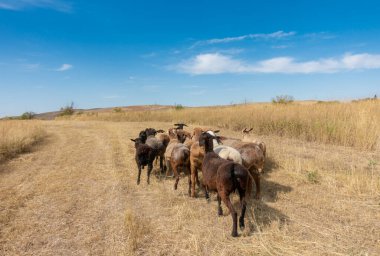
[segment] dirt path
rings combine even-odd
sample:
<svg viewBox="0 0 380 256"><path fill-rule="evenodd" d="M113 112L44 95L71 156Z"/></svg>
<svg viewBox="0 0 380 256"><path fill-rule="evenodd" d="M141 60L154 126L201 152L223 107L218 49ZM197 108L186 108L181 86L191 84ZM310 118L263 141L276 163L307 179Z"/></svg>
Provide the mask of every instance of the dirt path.
<svg viewBox="0 0 380 256"><path fill-rule="evenodd" d="M80 255L91 254L96 255L122 252L125 241L123 225L123 212L126 206L124 188L118 175L118 170L114 161L110 135L105 127L97 124L74 124L50 123L47 127L49 135L48 140L34 152L20 157L1 167L0 193L1 201L1 241L0 254L66 255Z"/></svg>
<svg viewBox="0 0 380 256"><path fill-rule="evenodd" d="M166 129L170 124L158 123L65 122L50 121L45 123L49 136L46 141L32 152L21 156L0 166L0 255L234 255L238 253L244 255L260 254L267 255L365 254L374 255L380 251L379 200L376 179L380 177L378 168L374 171L375 179L368 180L345 171L355 164L366 166L369 154L358 154L352 159L354 153L347 149L323 147L288 141L279 142L277 138L265 138L271 153L267 166L268 171L263 180L263 201L255 202L247 220L247 228L237 240L230 237L231 219L226 209L223 217L217 217L215 200L207 204L203 198L192 199L187 196L186 180L181 178L178 191L173 191L173 180L153 178L150 186L146 185L146 173L142 173L142 185L136 186L136 168L133 157L134 149L130 139L148 125ZM319 170L317 184L308 183L306 170Z"/></svg>

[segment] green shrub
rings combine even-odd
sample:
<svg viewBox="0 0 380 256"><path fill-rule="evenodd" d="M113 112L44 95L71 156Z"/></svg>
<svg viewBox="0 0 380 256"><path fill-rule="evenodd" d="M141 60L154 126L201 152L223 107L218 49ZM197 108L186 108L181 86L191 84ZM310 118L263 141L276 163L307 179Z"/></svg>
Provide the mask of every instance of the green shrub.
<svg viewBox="0 0 380 256"><path fill-rule="evenodd" d="M72 101L71 104L61 108L60 111L62 112L58 115L61 116L68 116L73 115L75 111L74 110L74 104Z"/></svg>
<svg viewBox="0 0 380 256"><path fill-rule="evenodd" d="M183 110L185 107L183 105L179 104L175 104L174 109L177 110Z"/></svg>
<svg viewBox="0 0 380 256"><path fill-rule="evenodd" d="M279 95L272 99L272 103L277 104L286 104L293 103L294 101L294 97L289 95Z"/></svg>
<svg viewBox="0 0 380 256"><path fill-rule="evenodd" d="M33 112L27 112L23 113L20 117L20 119L25 120L30 120L34 118L35 117L35 113Z"/></svg>
<svg viewBox="0 0 380 256"><path fill-rule="evenodd" d="M308 171L306 175L307 177L307 179L310 183L315 184L319 183L320 181L320 176L318 172L319 171L314 170L312 171Z"/></svg>

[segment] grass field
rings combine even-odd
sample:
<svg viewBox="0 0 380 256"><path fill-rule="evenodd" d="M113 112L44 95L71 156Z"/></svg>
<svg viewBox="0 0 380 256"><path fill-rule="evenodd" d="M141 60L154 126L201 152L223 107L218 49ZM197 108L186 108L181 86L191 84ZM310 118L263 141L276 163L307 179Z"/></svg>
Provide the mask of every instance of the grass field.
<svg viewBox="0 0 380 256"><path fill-rule="evenodd" d="M296 102L292 104L254 104L230 106L199 108L175 108L159 110L122 111L96 112L81 112L68 118L76 120L128 121L138 122L145 121L155 121L176 122L180 120L187 123L203 125L210 125L239 132L246 127L252 127L255 134L262 135L274 135L289 138L295 138L307 141L354 147L363 150L375 150L379 144L380 132L380 100L368 100L364 101L343 103L337 102L314 102L310 103L304 102Z"/></svg>
<svg viewBox="0 0 380 256"><path fill-rule="evenodd" d="M42 127L41 122L35 121L0 121L0 162L15 156L23 152L30 150L32 146L43 140L46 135Z"/></svg>
<svg viewBox="0 0 380 256"><path fill-rule="evenodd" d="M173 190L174 179L152 178L151 185L146 185L146 172L142 173L142 185L136 186L137 169L134 160L134 146L129 139L135 137L141 129L148 127L167 129L172 123L157 122L46 121L38 124L48 133L46 140L37 149L0 164L0 255L234 255L380 255L380 154L377 148L367 151L359 148L325 144L318 142L306 142L301 138L289 138L271 134L257 136L267 143L268 159L262 181L262 200L250 202L246 227L239 238L232 238L230 234L232 221L224 205L224 217L217 217L217 203L214 194L209 204L203 197L203 192L199 190L199 198L188 198L186 178L181 178L178 191ZM238 132L224 128L220 134L235 137L242 136ZM234 195L234 204L239 202Z"/></svg>

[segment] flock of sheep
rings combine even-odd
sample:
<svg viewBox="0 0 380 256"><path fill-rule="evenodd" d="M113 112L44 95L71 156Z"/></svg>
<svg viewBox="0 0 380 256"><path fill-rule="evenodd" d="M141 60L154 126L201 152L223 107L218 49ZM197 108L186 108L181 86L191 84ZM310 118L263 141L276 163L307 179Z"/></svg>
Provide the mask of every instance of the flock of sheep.
<svg viewBox="0 0 380 256"><path fill-rule="evenodd" d="M172 172L175 177L174 189L178 189L177 188L181 171L188 176L188 182L189 186L188 190L189 196L196 197L195 184L204 189L206 198L209 199L209 191L216 191L218 202L218 214L222 216L221 200L229 209L233 220L232 235L234 237L238 236L237 227L237 213L233 207L229 197L231 193L237 191L239 195L242 209L239 224L240 228L244 229L244 219L246 208L246 202L251 193L253 182L255 182L256 190L255 198L260 199L260 175L263 170L266 154L266 147L265 143L251 139L247 136L251 130L243 129L243 139L229 138L216 135L219 131L209 129L195 128L191 133L183 129L188 125L180 123L181 124L175 124L176 128L170 128L166 134L163 130L157 130L153 128L148 128L140 132L138 138L132 140L135 144L136 152L135 157L138 169L137 185L140 183L141 170L147 165L147 183L149 184L151 174L154 160L159 160L161 173L166 172L166 177ZM198 176L198 171L202 172L202 187L201 185Z"/></svg>

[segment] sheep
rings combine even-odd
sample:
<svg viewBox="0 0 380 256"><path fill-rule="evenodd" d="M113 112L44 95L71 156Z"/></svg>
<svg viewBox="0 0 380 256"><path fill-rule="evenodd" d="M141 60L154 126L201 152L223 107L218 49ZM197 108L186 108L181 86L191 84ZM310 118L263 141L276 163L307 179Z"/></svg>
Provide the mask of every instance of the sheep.
<svg viewBox="0 0 380 256"><path fill-rule="evenodd" d="M192 143L190 149L190 155L191 177L191 197L196 197L195 188L195 183L197 183L200 188L200 184L198 176L198 171L200 171L202 166L203 159L205 154L204 149L199 146L199 138L203 131L202 128L195 127L193 130L191 138Z"/></svg>
<svg viewBox="0 0 380 256"><path fill-rule="evenodd" d="M154 136L158 133L157 132L154 128L148 128L144 130L146 131L141 131L139 135L139 137L143 140L141 141L145 140L145 143L149 146L153 148L157 153L157 157L161 158L160 159L160 170L163 174L164 170L164 168L163 163L165 150L166 148L162 142Z"/></svg>
<svg viewBox="0 0 380 256"><path fill-rule="evenodd" d="M214 152L218 154L220 157L225 159L230 160L236 163L242 164L242 158L239 152L235 149L229 146L221 145L221 144L218 138L213 131L207 131L207 133L208 133L214 137L213 142L213 147Z"/></svg>
<svg viewBox="0 0 380 256"><path fill-rule="evenodd" d="M220 216L223 214L221 206L221 201L223 201L228 208L231 214L233 222L232 231L232 237L238 237L237 226L237 214L229 198L230 194L237 190L240 198L241 211L241 215L239 219L239 227L244 230L244 220L246 209L247 201L251 192L253 179L248 170L242 165L222 158L213 151L213 140L218 138L207 132L203 132L199 139L199 145L204 148L205 154L202 165L203 179L203 183L205 190L205 196L208 201L209 199L209 191L217 191L218 209L218 215Z"/></svg>
<svg viewBox="0 0 380 256"><path fill-rule="evenodd" d="M183 130L184 126L188 127L186 124L182 123L178 123L173 125L176 126L176 129Z"/></svg>
<svg viewBox="0 0 380 256"><path fill-rule="evenodd" d="M136 153L135 154L135 158L138 169L138 173L137 184L138 186L140 183L141 169L143 169L146 165L148 166L147 175L147 182L149 185L150 181L150 175L153 168L153 162L156 156L157 152L152 148L143 142L141 138L137 138L135 139L131 139L135 144Z"/></svg>
<svg viewBox="0 0 380 256"><path fill-rule="evenodd" d="M174 189L177 190L177 188L179 180L179 174L181 170L186 174L189 174L190 169L190 150L188 147L181 143L176 143L174 147L173 148L171 155L170 162L175 178L176 178L174 186ZM188 180L189 186L188 191L190 197L191 191L191 180L190 175L188 175Z"/></svg>
<svg viewBox="0 0 380 256"><path fill-rule="evenodd" d="M261 149L263 152L265 158L266 156L266 145L265 143L261 141L256 139L252 140L249 136L249 134L253 129L254 128L250 128L249 130L246 128L242 129L243 137L242 141L245 142L250 142L258 145Z"/></svg>
<svg viewBox="0 0 380 256"><path fill-rule="evenodd" d="M180 143L183 143L186 139L187 138L185 133L179 132L181 133L177 133L177 129L173 128L170 128L168 132L170 139L170 141L165 151L164 156L167 168L166 172L166 176L168 176L169 172L171 169L171 165L170 161L172 154L172 152L175 146Z"/></svg>
<svg viewBox="0 0 380 256"><path fill-rule="evenodd" d="M260 182L260 177L263 170L265 161L265 157L261 149L257 144L251 143L243 142L239 140L231 139L226 139L222 137L221 140L224 145L230 146L234 148L241 154L242 160L242 165L246 167L250 172L250 174L254 177L256 186L256 192L255 199L260 199L261 195Z"/></svg>

